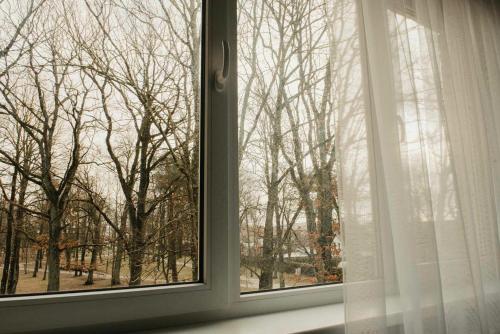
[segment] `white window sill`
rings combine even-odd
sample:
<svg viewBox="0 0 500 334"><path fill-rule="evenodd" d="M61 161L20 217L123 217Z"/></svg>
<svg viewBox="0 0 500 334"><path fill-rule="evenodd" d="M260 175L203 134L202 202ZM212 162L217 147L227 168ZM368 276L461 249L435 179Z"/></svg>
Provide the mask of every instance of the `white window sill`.
<svg viewBox="0 0 500 334"><path fill-rule="evenodd" d="M343 303L335 304L282 312L217 321L201 323L193 325L176 327L175 328L159 329L140 333L157 334L206 334L210 333L227 334L237 334L302 333L306 332L339 334L344 333L344 307Z"/></svg>
<svg viewBox="0 0 500 334"><path fill-rule="evenodd" d="M288 311L276 312L260 315L240 317L230 319L204 322L191 325L186 325L148 331L142 331L136 333L161 334L171 333L174 334L210 334L214 333L221 334L265 334L274 333L278 334L293 333L312 333L319 334L323 333L338 334L344 334L344 303L336 303L322 306L310 307ZM398 328L402 322L401 306L398 298L393 297L389 297L387 305L387 325L391 327ZM490 298L500 298L500 287L490 288L486 290ZM451 304L464 302L463 291L455 296L455 298L451 298L446 302ZM424 300L425 307L432 308L432 300Z"/></svg>

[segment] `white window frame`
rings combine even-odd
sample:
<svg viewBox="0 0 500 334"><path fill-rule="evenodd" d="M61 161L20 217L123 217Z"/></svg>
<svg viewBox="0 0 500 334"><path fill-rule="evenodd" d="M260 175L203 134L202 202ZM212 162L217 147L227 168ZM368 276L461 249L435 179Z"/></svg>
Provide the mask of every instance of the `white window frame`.
<svg viewBox="0 0 500 334"><path fill-rule="evenodd" d="M266 313L343 302L342 284L322 285L240 295L240 246L238 216L238 171L237 162L238 152L237 55L237 0L204 0L204 63L205 73L203 77L204 115L204 199L202 234L202 283L81 292L60 293L43 295L0 297L0 333L67 330L71 328L89 328L101 331L104 327L111 332L117 332L121 330L142 329L233 317ZM225 90L221 92L214 90L214 73L222 65L222 40L228 41L230 48L230 70Z"/></svg>

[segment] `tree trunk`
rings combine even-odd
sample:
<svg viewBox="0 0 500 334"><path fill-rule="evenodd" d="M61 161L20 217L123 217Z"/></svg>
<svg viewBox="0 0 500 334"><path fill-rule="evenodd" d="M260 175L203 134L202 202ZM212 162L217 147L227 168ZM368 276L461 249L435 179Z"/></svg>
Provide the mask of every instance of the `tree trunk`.
<svg viewBox="0 0 500 334"><path fill-rule="evenodd" d="M170 233L174 235L173 236L169 235L168 240L168 246L169 248L167 260L167 265L168 269L171 274L171 278L172 282L178 282L178 272L176 260L176 254L175 250L176 248L175 241L176 243L175 233Z"/></svg>
<svg viewBox="0 0 500 334"><path fill-rule="evenodd" d="M263 246L262 264L261 269L261 273L259 281L259 289L272 289L273 281L273 269L274 265L273 248L273 211L275 200L274 191L270 190L269 194L269 198L266 209L266 215L264 231Z"/></svg>
<svg viewBox="0 0 500 334"><path fill-rule="evenodd" d="M272 128L267 149L270 156L270 161L266 156L266 177L268 198L267 201L264 231L263 246L263 254L260 279L259 280L259 289L272 289L273 285L274 257L274 243L273 218L278 202L279 180L278 181L279 151L281 140L281 116L282 110L278 109L273 113L269 113L268 116ZM277 99L278 105L282 105L282 95L280 93Z"/></svg>
<svg viewBox="0 0 500 334"><path fill-rule="evenodd" d="M334 271L332 252L331 248L334 236L333 227L333 197L331 189L332 180L328 171L323 169L321 175L320 183L317 184L320 188L318 199L319 204L318 211L319 228L318 245L319 256L321 259L323 267L323 271L320 276L320 282L324 282L328 280L328 276L333 275Z"/></svg>
<svg viewBox="0 0 500 334"><path fill-rule="evenodd" d="M17 190L17 178L18 173L16 168L13 173L11 187L7 216L7 226L5 246L5 252L4 256L2 277L0 285L0 294L5 294L7 291L7 284L8 280L12 254L14 243L15 225L14 209L14 205L15 197Z"/></svg>
<svg viewBox="0 0 500 334"><path fill-rule="evenodd" d="M183 229L180 227L182 226L177 225L178 227L176 230L176 252L176 257L177 259L181 259L183 255L183 244L184 236Z"/></svg>
<svg viewBox="0 0 500 334"><path fill-rule="evenodd" d="M38 246L41 247L37 250L37 254L35 260L35 264L33 272L33 277L37 277L38 269L39 271L42 266L44 253L41 245ZM40 223L40 227L38 235L41 236L43 235L44 231L44 223L42 220Z"/></svg>
<svg viewBox="0 0 500 334"><path fill-rule="evenodd" d="M252 242L251 242L249 222L248 215L246 215L245 218L246 229L247 245L247 250L248 248L247 254L249 266L253 266L255 264L255 260L253 255ZM250 277L253 277L253 270L250 270ZM255 238L254 241L255 243Z"/></svg>
<svg viewBox="0 0 500 334"><path fill-rule="evenodd" d="M125 205L125 207L120 218L120 226L121 236L119 235L117 239L117 245L116 252L114 258L112 272L111 284L112 286L121 284L121 269L123 256L125 249L125 245L122 236L125 235L127 225L128 209Z"/></svg>
<svg viewBox="0 0 500 334"><path fill-rule="evenodd" d="M76 210L76 228L75 239L77 242L81 242L80 237L80 210ZM74 258L75 264L78 265L79 251L80 247L76 247L73 254Z"/></svg>
<svg viewBox="0 0 500 334"><path fill-rule="evenodd" d="M0 194L0 234L4 233L3 227L5 212L7 212L6 205L6 197L5 199L1 193ZM3 257L4 256L3 251L5 248L5 244L0 244L0 257ZM1 275L0 277L0 283L1 281Z"/></svg>
<svg viewBox="0 0 500 334"><path fill-rule="evenodd" d="M43 253L42 249L38 249L36 254L34 267L32 277L37 277L38 270L39 270L42 264Z"/></svg>
<svg viewBox="0 0 500 334"><path fill-rule="evenodd" d="M142 264L144 256L142 246L139 242L135 241L131 244L133 244L132 249L129 255L130 267L130 277L129 286L141 286L142 268Z"/></svg>
<svg viewBox="0 0 500 334"><path fill-rule="evenodd" d="M21 238L21 234L20 230L23 224L24 220L25 211L23 208L25 201L26 193L28 185L28 179L22 176L19 186L19 193L18 204L16 207L16 215L13 223L13 244L12 253L10 259L8 276L7 285L7 294L15 294L19 277L19 264L20 258ZM29 170L29 160L24 158L23 169L25 170Z"/></svg>
<svg viewBox="0 0 500 334"><path fill-rule="evenodd" d="M329 280L329 276L334 275L334 270L331 247L334 235L333 228L333 212L335 201L333 194L333 184L332 171L335 154L334 147L329 149L326 129L328 125L327 108L331 87L331 70L328 62L324 79L325 91L321 103L321 107L318 116L318 126L317 133L319 144L319 158L320 162L319 166L319 170L316 168L315 176L317 180L318 194L318 215L319 227L318 246L319 256L322 262L323 270L321 280L323 282Z"/></svg>
<svg viewBox="0 0 500 334"><path fill-rule="evenodd" d="M178 228L178 223L175 223L173 218L174 216L174 205L173 200L171 196L167 204L168 208L168 221L166 222L167 244L167 249L168 253L167 260L167 264L168 270L171 274L171 278L173 282L178 282L178 272L176 260L177 260L177 242L176 231Z"/></svg>
<svg viewBox="0 0 500 334"><path fill-rule="evenodd" d="M16 210L16 217L14 225L14 242L10 261L9 270L9 275L7 285L7 294L15 294L19 277L19 264L20 258L21 238L21 234L20 230L24 221L24 209L21 207L24 206L25 198L28 182L27 178L22 178L20 183L19 198L19 205Z"/></svg>
<svg viewBox="0 0 500 334"><path fill-rule="evenodd" d="M97 258L99 254L100 250L99 243L100 245L100 228L101 218L97 211L95 208L91 208L93 224L92 239L93 247L92 245L91 259L87 279L85 285L94 285L94 273L97 268Z"/></svg>
<svg viewBox="0 0 500 334"><path fill-rule="evenodd" d="M192 280L197 282L198 278L198 237L197 232L198 228L197 219L197 215L192 214L191 216L191 220L190 243L190 252L192 267Z"/></svg>
<svg viewBox="0 0 500 334"><path fill-rule="evenodd" d="M48 266L48 282L47 291L59 291L60 287L60 255L61 251L59 247L59 243L61 235L61 226L63 214L62 210L54 206L54 204L50 203L49 214L49 231L48 254L47 264Z"/></svg>
<svg viewBox="0 0 500 334"><path fill-rule="evenodd" d="M9 272L7 284L7 294L15 294L17 286L19 275L19 262L21 243L21 239L20 234L17 230L15 233L14 242L11 259L10 258Z"/></svg>
<svg viewBox="0 0 500 334"><path fill-rule="evenodd" d="M266 207L266 211L263 242L263 253L262 258L261 273L259 281L259 289L272 289L273 285L274 255L274 240L273 221L274 211L278 201L278 186L277 182L278 164L278 150L271 150L271 171L269 181L267 188L268 192L268 199Z"/></svg>
<svg viewBox="0 0 500 334"><path fill-rule="evenodd" d="M94 283L94 272L96 268L97 257L98 253L98 248L95 244L92 248L91 255L91 260L90 265L88 270L88 274L86 282L83 284L88 285L93 285Z"/></svg>
<svg viewBox="0 0 500 334"><path fill-rule="evenodd" d="M7 220L7 229L5 243L5 252L4 256L2 276L0 290L0 294L4 294L6 293L7 283L9 271L9 266L12 253L12 226L10 221L9 223L9 217Z"/></svg>
<svg viewBox="0 0 500 334"><path fill-rule="evenodd" d="M129 253L130 269L130 277L129 286L140 286L141 284L144 254L144 250L143 231L139 224L136 220L135 224L132 224L132 240L130 249Z"/></svg>
<svg viewBox="0 0 500 334"><path fill-rule="evenodd" d="M121 277L121 268L124 251L123 239L122 241L121 237L119 240L118 238L118 243L113 263L112 273L111 284L112 286L121 284L120 275Z"/></svg>
<svg viewBox="0 0 500 334"><path fill-rule="evenodd" d="M24 247L25 253L24 271L25 276L26 275L28 274L28 267L29 251L29 247L28 240L25 240L24 244L25 248Z"/></svg>
<svg viewBox="0 0 500 334"><path fill-rule="evenodd" d="M86 223L84 237L83 241L83 245L81 253L80 262L80 266L79 264L80 269L79 271L75 271L75 276L82 276L83 272L83 267L85 266L86 260L85 262L86 256L86 252L87 248L86 245L88 241L88 235L89 237L91 223L89 218L87 216Z"/></svg>
<svg viewBox="0 0 500 334"><path fill-rule="evenodd" d="M284 255L283 257L284 250L283 245L284 247L283 236L283 226L284 222L282 222L282 216L280 212L280 209L278 205L276 205L275 212L277 227L277 239L278 251L277 249L278 254L277 275L278 280L281 288L285 288L284 267Z"/></svg>
<svg viewBox="0 0 500 334"><path fill-rule="evenodd" d="M71 270L71 248L67 247L64 249L65 257L65 270L67 271Z"/></svg>
<svg viewBox="0 0 500 334"><path fill-rule="evenodd" d="M48 261L48 250L46 253L46 257L44 269L44 272L42 280L45 281L47 277Z"/></svg>

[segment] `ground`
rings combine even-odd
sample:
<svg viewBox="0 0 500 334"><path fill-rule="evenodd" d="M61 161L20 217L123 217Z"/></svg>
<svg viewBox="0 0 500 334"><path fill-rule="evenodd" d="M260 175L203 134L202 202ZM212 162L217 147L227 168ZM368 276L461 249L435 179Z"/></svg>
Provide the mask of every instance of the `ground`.
<svg viewBox="0 0 500 334"><path fill-rule="evenodd" d="M72 272L61 272L60 281L61 287L60 285L61 291L76 290L88 289L111 288L110 279L106 279L102 277L96 276L94 278L94 283L92 286L84 285L87 278L86 274L77 277L76 278ZM43 276L43 272L39 273L34 279L31 272L25 273L21 271L17 290L17 294L45 292L47 287L47 281L42 280ZM113 286L117 288L121 286Z"/></svg>
<svg viewBox="0 0 500 334"><path fill-rule="evenodd" d="M103 263L98 263L97 269L94 273L94 285L85 285L88 275L87 273L77 277L74 276L74 271L69 271L61 270L60 275L60 291L83 290L109 288L116 288L128 286L128 264L125 260L122 265L121 276L122 285L111 286L111 265L103 260ZM16 294L41 293L46 292L47 286L47 280L43 280L43 268L38 271L37 277L32 277L34 263L29 262L24 270L24 263L20 265L20 274ZM145 278L143 278L142 285L166 284L163 276L159 277L155 280L154 277L148 276L148 273L156 272L152 266L145 265L143 270ZM191 281L191 267L188 263L184 265L184 259L178 259L178 267L182 268L178 274L180 281ZM4 268L0 264L0 269Z"/></svg>
<svg viewBox="0 0 500 334"><path fill-rule="evenodd" d="M259 279L255 274L252 276L249 270L241 269L240 272L240 286L241 292L248 292L257 291L259 286ZM316 278L304 275L298 275L285 273L285 287L293 287L313 285L316 283ZM278 278L273 278L273 289L276 289L280 288L280 283Z"/></svg>
<svg viewBox="0 0 500 334"><path fill-rule="evenodd" d="M123 263L121 272L122 284L120 285L111 286L111 265L104 262L98 264L98 270L94 272L94 285L85 285L87 278L87 272L81 276L75 277L73 271L69 271L61 270L60 283L60 291L82 290L126 287L128 280L128 262ZM24 269L24 264L21 264L19 281L16 294L39 293L46 292L47 284L47 280L43 280L43 268L38 273L37 277L32 277L32 273L33 263L29 262L26 271ZM251 274L249 270L243 269L240 272L240 284L242 292L258 291L259 281L257 276ZM285 273L285 287L292 287L313 285L317 282L315 278L307 275L298 275ZM156 279L147 273L157 272L153 265L147 266L144 267L144 275L149 277L143 278L143 285L165 284L166 283L162 276ZM184 259L178 259L178 267L182 268L179 273L179 280L189 282L191 279L191 267L188 263L184 264ZM273 278L273 289L281 288L278 278Z"/></svg>

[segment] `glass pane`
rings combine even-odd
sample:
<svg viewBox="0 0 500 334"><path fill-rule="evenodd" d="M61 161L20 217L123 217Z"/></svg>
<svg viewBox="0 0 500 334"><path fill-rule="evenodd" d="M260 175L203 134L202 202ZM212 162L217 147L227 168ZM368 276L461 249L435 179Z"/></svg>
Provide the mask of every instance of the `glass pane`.
<svg viewBox="0 0 500 334"><path fill-rule="evenodd" d="M356 1L341 0L327 1L322 0L300 1L240 0L238 15L239 126L240 236L240 288L242 292L342 282L342 246L336 165L337 157L335 144L339 112L363 111L361 63Z"/></svg>
<svg viewBox="0 0 500 334"><path fill-rule="evenodd" d="M0 0L0 143L0 177L1 185L0 244L1 294L18 294L165 284L199 281L199 198L200 100L201 0L128 1L124 0L67 1L63 0Z"/></svg>

